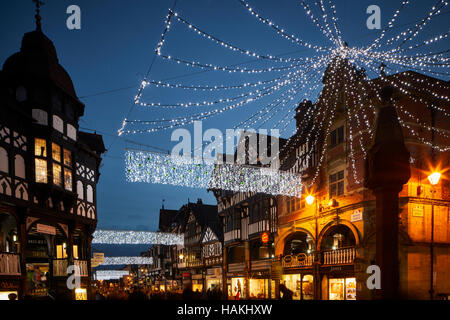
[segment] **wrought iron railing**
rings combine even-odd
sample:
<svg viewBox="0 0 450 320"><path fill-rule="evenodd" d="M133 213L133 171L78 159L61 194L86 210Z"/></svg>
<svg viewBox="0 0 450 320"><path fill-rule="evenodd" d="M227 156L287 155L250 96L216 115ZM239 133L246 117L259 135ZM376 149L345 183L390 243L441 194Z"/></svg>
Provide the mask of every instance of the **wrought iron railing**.
<svg viewBox="0 0 450 320"><path fill-rule="evenodd" d="M286 255L281 258L282 267L287 268L294 268L301 267L310 266L313 264L314 260L314 255L308 255L304 253L297 253L299 254L291 255Z"/></svg>

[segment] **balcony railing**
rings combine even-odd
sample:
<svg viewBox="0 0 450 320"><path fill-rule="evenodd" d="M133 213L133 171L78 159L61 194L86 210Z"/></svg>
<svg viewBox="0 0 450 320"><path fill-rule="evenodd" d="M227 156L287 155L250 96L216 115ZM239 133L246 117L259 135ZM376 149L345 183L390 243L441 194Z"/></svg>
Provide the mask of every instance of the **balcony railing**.
<svg viewBox="0 0 450 320"><path fill-rule="evenodd" d="M338 264L342 264L353 263L354 259L355 259L356 253L355 247L351 247L347 248L343 248L334 250L327 251L322 252L323 261L324 266L325 265Z"/></svg>
<svg viewBox="0 0 450 320"><path fill-rule="evenodd" d="M85 260L74 260L74 265L79 267L80 272L80 276L83 277L87 277L88 275L88 268L87 261Z"/></svg>
<svg viewBox="0 0 450 320"><path fill-rule="evenodd" d="M20 264L20 258L19 254L11 253L0 253L0 275L21 275Z"/></svg>
<svg viewBox="0 0 450 320"><path fill-rule="evenodd" d="M282 267L287 268L294 268L310 266L313 264L314 260L314 256L312 255L307 255L304 253L298 253L300 254L292 255L286 255L281 258L282 266Z"/></svg>
<svg viewBox="0 0 450 320"><path fill-rule="evenodd" d="M66 259L57 259L53 260L53 276L58 277L62 277L67 276L68 260Z"/></svg>

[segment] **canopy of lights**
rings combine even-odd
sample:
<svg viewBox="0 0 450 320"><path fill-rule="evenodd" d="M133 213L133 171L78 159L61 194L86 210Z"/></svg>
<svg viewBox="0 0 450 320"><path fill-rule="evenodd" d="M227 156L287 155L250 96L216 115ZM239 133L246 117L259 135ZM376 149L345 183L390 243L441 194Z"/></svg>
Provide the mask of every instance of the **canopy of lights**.
<svg viewBox="0 0 450 320"><path fill-rule="evenodd" d="M224 40L191 22L173 9L169 9L162 34L155 50L156 57L166 62L222 74L224 78L251 74L255 80L204 84L175 82L144 78L134 100L135 105L153 110L173 109L172 115L179 111L179 116L163 117L156 119L124 119L119 135L150 133L187 126L195 121L209 119L231 111L257 105L250 117L241 120L235 126L243 129L258 128L272 121L271 126L290 138L279 151L281 164L286 159L301 137L308 145L315 146L320 139L324 141L319 150L309 147L307 157L316 151L317 165L306 187L311 187L319 175L320 168L324 161L332 125L336 119L337 109L342 106L349 132L349 159L355 184L362 184L362 178L356 169L355 152L362 152L365 157L366 149L360 131L364 131L372 138L372 124L376 111L376 106L383 102L379 91L388 84L417 103L424 103L422 95L431 95L435 102L429 106L450 119L450 115L444 105L449 103L446 81L437 80L432 82L426 76L448 79L449 51L436 51L435 44L449 39L448 25L446 31L424 40L418 36L449 3L444 0L433 1L418 22L400 30L394 28L399 18L413 3L409 0L402 0L376 39L366 46L358 47L349 46L339 28L340 20L333 0L298 1L299 6L317 27L319 33L329 41L329 46L321 46L307 41L259 13L256 0L252 6L245 0L236 0L251 18L278 37L308 51L309 56L281 55L258 52L234 45L232 40ZM276 190L264 190L267 180L254 178L259 173L226 167L211 179L212 168L201 167L197 170L191 166L169 163L165 157L143 152L128 152L126 156L126 174L129 181L140 181L198 187L214 187L238 191L251 190L270 193L291 195L289 186L296 181L289 178L280 183L281 175L269 175L264 178L277 180L278 186ZM181 56L163 53L173 23L188 29L195 37L199 37L233 53L264 62L264 66L259 68L240 64L229 66L200 61L190 60ZM448 133L424 123L400 104L393 101L399 116L400 123L423 143L432 147L438 152L450 151L450 146L433 144L418 133L418 127L409 123L416 123L426 130L448 137ZM170 103L155 101L146 101L144 94L149 87L176 90L188 90L203 94L213 93L215 98ZM300 101L306 99L313 101L312 107L306 109L293 132L288 132ZM201 110L187 115L186 110ZM124 237L119 236L116 241L124 241Z"/></svg>
<svg viewBox="0 0 450 320"><path fill-rule="evenodd" d="M144 231L137 231L105 230L96 230L93 235L92 244L143 244L180 245L184 245L184 240L183 235L179 235L171 233L156 232Z"/></svg>

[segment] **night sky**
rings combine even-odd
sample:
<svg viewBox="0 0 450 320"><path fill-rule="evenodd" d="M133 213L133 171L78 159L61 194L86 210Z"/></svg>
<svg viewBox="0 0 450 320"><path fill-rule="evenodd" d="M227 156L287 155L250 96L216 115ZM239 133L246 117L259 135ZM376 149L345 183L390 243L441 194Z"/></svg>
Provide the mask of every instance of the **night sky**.
<svg viewBox="0 0 450 320"><path fill-rule="evenodd" d="M140 83L148 69L164 26L164 19L173 1L149 0L87 0L83 1L47 0L41 11L43 31L53 42L57 50L60 62L72 78L77 94L86 105L85 114L79 122L81 129L94 129L102 135L108 152L104 158L97 190L99 228L117 229L156 230L161 203L164 198L166 208L177 209L189 199L193 202L202 197L204 203L215 204L215 198L204 190L126 182L123 159L125 148L138 147L128 140L168 150L175 144L170 141L171 130L160 133L121 136L117 139L116 134L129 110ZM279 55L293 52L292 57L314 56L315 52L296 45L280 37L270 29L260 23L243 8L238 1L178 0L176 11L185 19L216 36L243 48ZM222 48L188 30L184 25L174 22L162 52L181 58L226 66L249 61L253 59ZM366 26L366 8L374 3L381 7L382 29L391 18L402 1L351 1L335 0L340 26L344 39L351 46L369 45L379 34L381 30L368 30ZM256 1L249 0L250 4L263 15L305 40L323 46L332 45L305 14L299 0ZM30 0L0 2L0 19L2 26L0 37L0 63L19 49L23 34L34 29L34 6ZM228 84L269 79L271 75L231 75L221 72L208 72L198 73L199 69L177 65L157 58L148 78L159 80L173 78L173 82L188 84ZM436 1L414 0L402 13L387 38L411 26L425 15ZM203 100L205 96L186 91L148 88L143 97L145 101L180 102ZM203 122L204 130L215 127L224 131L258 110L258 102L247 107L224 114ZM150 111L135 105L129 118L149 120L199 112L199 107L193 111L179 110ZM434 18L418 38L424 40L432 36L448 31L450 8L444 8L443 13ZM67 30L66 25L66 7L75 3L81 7L81 30ZM433 51L448 49L448 39L433 47ZM259 68L264 64L251 63L242 66ZM122 88L126 88L105 94L100 93ZM271 129L269 121L264 128ZM192 124L186 127L192 131ZM205 98L213 99L210 94Z"/></svg>

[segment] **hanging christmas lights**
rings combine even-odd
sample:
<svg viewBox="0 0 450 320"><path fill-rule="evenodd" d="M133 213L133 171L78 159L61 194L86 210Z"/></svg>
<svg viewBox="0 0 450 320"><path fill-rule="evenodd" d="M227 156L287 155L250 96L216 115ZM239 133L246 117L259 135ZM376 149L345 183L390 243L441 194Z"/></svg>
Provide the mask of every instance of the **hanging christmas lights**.
<svg viewBox="0 0 450 320"><path fill-rule="evenodd" d="M96 230L93 235L92 244L149 244L176 245L184 245L184 240L183 235L179 235L171 233L154 232L146 231L127 231L117 230Z"/></svg>

